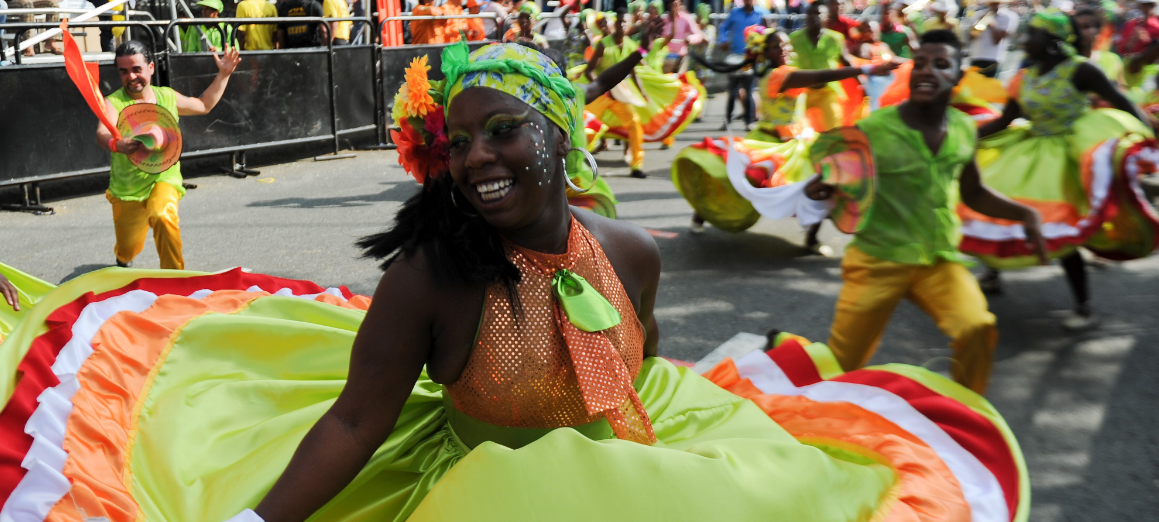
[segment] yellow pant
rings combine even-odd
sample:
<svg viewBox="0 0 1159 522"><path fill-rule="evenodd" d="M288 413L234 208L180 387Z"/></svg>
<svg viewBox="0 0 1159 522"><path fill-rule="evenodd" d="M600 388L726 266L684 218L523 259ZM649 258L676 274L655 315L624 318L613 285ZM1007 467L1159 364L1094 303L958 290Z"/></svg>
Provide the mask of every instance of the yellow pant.
<svg viewBox="0 0 1159 522"><path fill-rule="evenodd" d="M642 169L644 162L643 139L643 130L639 116L631 105L616 101L606 94L598 98L587 106L588 110L598 116L607 111L612 113L628 131L628 137L629 153L631 157L630 169Z"/></svg>
<svg viewBox="0 0 1159 522"><path fill-rule="evenodd" d="M838 299L829 345L842 367L847 371L865 366L878 346L887 323L901 298L909 299L934 319L939 329L953 340L954 361L951 365L951 374L954 380L981 394L987 389L997 337L995 316L988 311L986 301L975 278L961 264L943 261L931 266L908 265L875 258L851 245L846 251L842 265L843 286Z"/></svg>
<svg viewBox="0 0 1159 522"><path fill-rule="evenodd" d="M819 132L823 132L839 126L842 122L843 112L839 97L833 88L827 86L822 88L812 89L807 89L806 98L806 115L814 129Z"/></svg>
<svg viewBox="0 0 1159 522"><path fill-rule="evenodd" d="M117 259L123 263L130 263L143 249L148 229L152 228L160 262L160 269L184 269L179 224L178 209L179 191L168 183L160 182L155 184L148 199L144 201L127 201L119 199L106 191L106 197L112 206L116 243L114 250Z"/></svg>

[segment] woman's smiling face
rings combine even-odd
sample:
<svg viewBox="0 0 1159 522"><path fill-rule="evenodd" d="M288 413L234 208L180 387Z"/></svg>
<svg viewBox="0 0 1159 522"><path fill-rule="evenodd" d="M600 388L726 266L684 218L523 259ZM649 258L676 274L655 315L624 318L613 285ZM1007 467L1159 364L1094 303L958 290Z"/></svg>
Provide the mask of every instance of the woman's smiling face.
<svg viewBox="0 0 1159 522"><path fill-rule="evenodd" d="M563 159L570 147L560 128L530 106L512 96L494 89L477 87L464 90L454 98L447 120L450 149L450 171L459 191L490 225L499 230L512 230L530 226L552 205L567 205L565 188Z"/></svg>

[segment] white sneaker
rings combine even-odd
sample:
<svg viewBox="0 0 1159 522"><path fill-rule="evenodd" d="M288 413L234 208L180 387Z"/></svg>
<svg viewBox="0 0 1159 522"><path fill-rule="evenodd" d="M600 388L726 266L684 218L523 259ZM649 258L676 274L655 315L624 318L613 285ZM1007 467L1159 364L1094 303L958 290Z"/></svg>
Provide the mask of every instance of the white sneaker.
<svg viewBox="0 0 1159 522"><path fill-rule="evenodd" d="M1062 323L1063 329L1069 332L1076 333L1090 330L1096 328L1099 324L1100 320L1098 316L1092 312L1086 315L1071 311Z"/></svg>
<svg viewBox="0 0 1159 522"><path fill-rule="evenodd" d="M694 234L703 234L705 230L705 225L703 222L699 222L693 219L690 224L690 232Z"/></svg>

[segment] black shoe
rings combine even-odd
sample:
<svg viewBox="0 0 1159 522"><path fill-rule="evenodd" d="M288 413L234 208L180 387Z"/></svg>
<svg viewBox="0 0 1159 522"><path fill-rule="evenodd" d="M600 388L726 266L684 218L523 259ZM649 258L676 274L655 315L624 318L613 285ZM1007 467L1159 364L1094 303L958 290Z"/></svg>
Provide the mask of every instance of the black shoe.
<svg viewBox="0 0 1159 522"><path fill-rule="evenodd" d="M668 144L661 144L659 151L660 150L667 150L670 148Z"/></svg>
<svg viewBox="0 0 1159 522"><path fill-rule="evenodd" d="M1003 292L1002 283L999 272L991 270L987 272L978 278L979 285L984 294L991 295L1001 295Z"/></svg>
<svg viewBox="0 0 1159 522"><path fill-rule="evenodd" d="M634 169L629 173L630 177L641 179L645 179L647 176L644 172L638 169Z"/></svg>
<svg viewBox="0 0 1159 522"><path fill-rule="evenodd" d="M123 268L129 268L132 266L132 262L126 262L128 263L123 262L118 259L116 261L116 266Z"/></svg>

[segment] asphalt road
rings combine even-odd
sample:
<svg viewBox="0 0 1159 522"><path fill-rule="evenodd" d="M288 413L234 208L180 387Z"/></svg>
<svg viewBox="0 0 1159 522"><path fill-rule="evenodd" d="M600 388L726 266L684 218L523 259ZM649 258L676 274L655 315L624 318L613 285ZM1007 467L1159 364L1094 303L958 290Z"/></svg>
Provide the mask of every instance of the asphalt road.
<svg viewBox="0 0 1159 522"><path fill-rule="evenodd" d="M1100 329L1079 335L1065 334L1057 324L1071 301L1058 266L1007 273L1005 294L991 300L1001 335L989 398L1000 409L1019 438L1030 467L1033 501L1032 521L1159 520L1159 323L1159 258L1152 258L1098 268L1091 274L1094 303L1104 320ZM704 122L692 126L669 152L648 144L646 181L627 177L627 167L614 152L600 154L600 164L619 200L619 217L656 231L664 265L656 311L661 331L661 354L694 362L739 332L761 333L774 327L824 341L840 286L839 259L808 256L800 246L803 234L794 221L762 221L746 233L731 234L710 228L702 236L687 233L692 210L675 191L667 173L678 148L718 134L723 100L718 96ZM181 202L182 233L188 269L213 271L238 266L285 277L309 279L327 286L345 284L358 293L371 293L381 273L372 262L360 259L354 240L388 226L399 204L420 188L399 169L394 152L360 152L356 158L329 162L304 161L261 167L262 175L244 180L215 175L191 179L200 186ZM53 217L0 212L0 260L55 283L114 263L110 208L101 193L91 193L48 202L58 211ZM948 344L929 318L906 302L895 313L873 362L905 362L945 371ZM839 253L849 239L826 225L821 238ZM157 267L157 258L151 239L134 266Z"/></svg>

